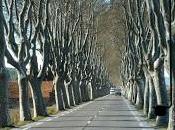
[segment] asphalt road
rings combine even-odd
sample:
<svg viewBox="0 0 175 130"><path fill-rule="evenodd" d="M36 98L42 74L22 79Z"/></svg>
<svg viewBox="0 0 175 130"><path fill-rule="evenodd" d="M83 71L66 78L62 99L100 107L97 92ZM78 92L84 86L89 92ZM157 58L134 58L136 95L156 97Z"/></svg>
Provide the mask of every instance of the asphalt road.
<svg viewBox="0 0 175 130"><path fill-rule="evenodd" d="M146 122L146 121L141 114L141 113L137 112L134 106L130 105L128 101L121 97L120 96L108 95L108 96L101 98L97 99L94 101L89 102L74 108L74 109L59 113L60 114L45 119L38 122L27 125L20 128L15 129L17 130L21 129L24 130L155 130L149 126Z"/></svg>

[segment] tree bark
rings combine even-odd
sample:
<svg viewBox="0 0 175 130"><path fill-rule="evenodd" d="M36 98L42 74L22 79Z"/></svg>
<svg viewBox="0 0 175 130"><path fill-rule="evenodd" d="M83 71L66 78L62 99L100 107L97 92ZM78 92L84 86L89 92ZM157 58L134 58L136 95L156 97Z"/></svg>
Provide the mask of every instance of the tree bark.
<svg viewBox="0 0 175 130"><path fill-rule="evenodd" d="M47 112L45 103L43 97L41 89L42 81L37 79L32 79L31 81L30 79L31 88L33 92L33 100L36 100L33 102L34 116L34 117L41 116L46 116L48 115Z"/></svg>
<svg viewBox="0 0 175 130"><path fill-rule="evenodd" d="M138 109L143 109L143 105L144 99L143 95L144 93L143 94L144 84L142 80L138 80L137 83L137 95L136 104Z"/></svg>
<svg viewBox="0 0 175 130"><path fill-rule="evenodd" d="M32 119L31 116L30 106L29 103L30 105L29 100L29 93L28 89L29 91L28 81L27 77L23 75L23 74L18 71L18 77L19 93L19 101L20 117L20 121L27 121Z"/></svg>
<svg viewBox="0 0 175 130"><path fill-rule="evenodd" d="M57 111L61 110L65 110L65 107L64 102L62 96L61 88L60 84L61 82L59 77L57 75L54 80L55 95L55 98Z"/></svg>
<svg viewBox="0 0 175 130"><path fill-rule="evenodd" d="M75 100L76 105L80 104L81 102L82 104L81 92L80 87L77 80L75 79L73 82L73 87Z"/></svg>
<svg viewBox="0 0 175 130"><path fill-rule="evenodd" d="M80 87L81 91L82 101L85 102L88 100L87 97L87 91L86 80L82 80L81 82L80 80Z"/></svg>
<svg viewBox="0 0 175 130"><path fill-rule="evenodd" d="M93 99L97 98L97 97L96 84L94 80L96 79L93 79L92 82L92 95Z"/></svg>
<svg viewBox="0 0 175 130"><path fill-rule="evenodd" d="M129 87L128 90L129 88L128 96L128 100L132 101L132 93L133 95L132 91L133 93L132 89L132 85L130 80L128 87Z"/></svg>
<svg viewBox="0 0 175 130"><path fill-rule="evenodd" d="M63 95L64 105L65 103L65 108L70 108L70 103L69 96L68 85L65 80L61 80L61 86Z"/></svg>
<svg viewBox="0 0 175 130"><path fill-rule="evenodd" d="M93 99L93 91L92 86L90 81L88 84L88 99L91 100Z"/></svg>
<svg viewBox="0 0 175 130"><path fill-rule="evenodd" d="M155 61L154 68L155 68L154 75L153 79L156 93L157 100L157 104L159 105L168 106L168 103L167 92L165 83L164 72L163 66L159 65L160 63L161 65L161 61L157 61L156 63ZM157 125L167 125L168 123L168 111L167 111L165 116L158 116L156 120ZM159 58L158 60L160 60Z"/></svg>
<svg viewBox="0 0 175 130"><path fill-rule="evenodd" d="M75 106L75 100L73 88L72 83L70 83L68 87L69 94L70 104L71 106Z"/></svg>
<svg viewBox="0 0 175 130"><path fill-rule="evenodd" d="M172 99L170 99L172 104L170 105L172 105L170 109L169 110L169 119L168 130L170 130L175 129L175 121L174 123L175 119L175 50L174 52L175 48L175 34L172 35L171 43L169 44L171 44L170 48L171 46L170 55L171 53L170 66L171 68L170 69L171 77L170 75L171 80L169 81L171 81L170 85L173 85L169 87L172 87L172 93L169 93L172 95Z"/></svg>
<svg viewBox="0 0 175 130"><path fill-rule="evenodd" d="M137 92L138 94L137 89L136 81L135 80L132 86L132 103L135 104L136 104L137 96Z"/></svg>
<svg viewBox="0 0 175 130"><path fill-rule="evenodd" d="M87 101L85 99L85 87L83 83L83 81L80 81L79 85L80 87L82 100L83 102Z"/></svg>
<svg viewBox="0 0 175 130"><path fill-rule="evenodd" d="M4 59L0 60L0 127L3 127L9 125L10 120L8 110L8 85L7 81L8 81L6 74L6 72L5 68L1 66L2 64L1 62L5 60L2 60Z"/></svg>
<svg viewBox="0 0 175 130"><path fill-rule="evenodd" d="M145 85L144 96L144 108L143 106L144 115L147 115L148 114L149 106L149 80L146 74L145 78L146 77Z"/></svg>
<svg viewBox="0 0 175 130"><path fill-rule="evenodd" d="M150 119L154 119L156 117L155 114L154 108L156 103L156 95L154 86L152 77L150 75L149 78L149 103L148 118Z"/></svg>

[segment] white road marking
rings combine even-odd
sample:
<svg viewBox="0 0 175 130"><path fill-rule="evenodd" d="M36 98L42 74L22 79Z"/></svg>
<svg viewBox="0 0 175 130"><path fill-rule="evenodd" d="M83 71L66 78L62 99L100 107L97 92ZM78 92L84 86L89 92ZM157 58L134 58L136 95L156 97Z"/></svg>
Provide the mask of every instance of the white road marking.
<svg viewBox="0 0 175 130"><path fill-rule="evenodd" d="M128 102L128 100L126 100L123 96L124 101L127 105L132 114L139 123L139 126L142 127L149 127L147 123L145 122L141 122L140 118L135 115L138 115L138 112L132 111L132 110ZM148 130L144 128L143 128L142 130ZM155 130L151 128L150 128L149 130Z"/></svg>
<svg viewBox="0 0 175 130"><path fill-rule="evenodd" d="M37 122L26 125L21 127L22 130L28 130L34 126L44 124L44 120L45 121L50 121L54 119L58 118L65 115L78 110L83 107L88 105L94 102L95 100L94 101L90 101L79 106L74 108L67 111L66 111L59 113L54 117L49 117L39 121L43 121L43 122L37 123ZM97 99L105 98L106 97L110 95L106 95L106 96L98 98ZM14 130L19 130L17 129L11 129ZM89 123L92 121L88 122L90 121L87 122ZM96 118L96 115L95 116Z"/></svg>
<svg viewBox="0 0 175 130"><path fill-rule="evenodd" d="M26 127L28 128L24 128L23 130L27 130L31 128L32 127Z"/></svg>
<svg viewBox="0 0 175 130"><path fill-rule="evenodd" d="M38 122L40 123L36 123L35 125L40 125L44 123L42 122Z"/></svg>
<svg viewBox="0 0 175 130"><path fill-rule="evenodd" d="M139 126L144 127L145 125L145 123L141 123L143 122L139 123Z"/></svg>
<svg viewBox="0 0 175 130"><path fill-rule="evenodd" d="M92 121L88 121L87 124L90 124L91 122Z"/></svg>
<svg viewBox="0 0 175 130"><path fill-rule="evenodd" d="M51 119L47 119L46 121L51 121L53 119L49 118ZM54 116L54 118L55 118L55 117Z"/></svg>

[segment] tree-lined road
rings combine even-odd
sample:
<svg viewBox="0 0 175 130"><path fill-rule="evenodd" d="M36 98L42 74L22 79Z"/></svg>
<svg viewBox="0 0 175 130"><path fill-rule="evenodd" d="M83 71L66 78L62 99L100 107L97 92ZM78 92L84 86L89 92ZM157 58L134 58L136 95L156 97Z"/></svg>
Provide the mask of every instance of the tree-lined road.
<svg viewBox="0 0 175 130"><path fill-rule="evenodd" d="M59 113L59 115L47 118L38 122L24 126L21 128L17 128L16 130L22 129L25 130L29 129L30 130L153 130L153 128L148 125L142 115L138 112L137 111L134 106L131 105L122 97L111 95L109 95L102 98L99 98L94 101L84 104L71 110Z"/></svg>

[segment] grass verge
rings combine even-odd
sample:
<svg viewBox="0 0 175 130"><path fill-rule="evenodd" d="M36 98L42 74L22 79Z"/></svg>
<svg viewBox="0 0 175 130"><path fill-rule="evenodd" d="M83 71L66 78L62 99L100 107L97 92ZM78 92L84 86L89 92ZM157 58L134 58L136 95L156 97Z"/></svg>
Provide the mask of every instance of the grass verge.
<svg viewBox="0 0 175 130"><path fill-rule="evenodd" d="M16 107L16 109L10 109L9 113L10 111L11 123L14 127L20 127L26 125L30 123L36 122L45 118L47 117L39 116L34 118L33 117L31 121L20 121L19 118L19 111ZM47 107L48 116L49 115L54 115L58 113L56 109L55 105ZM8 130L12 127L7 127L5 128L0 128L0 130ZM32 117L33 115L33 110L31 109Z"/></svg>

